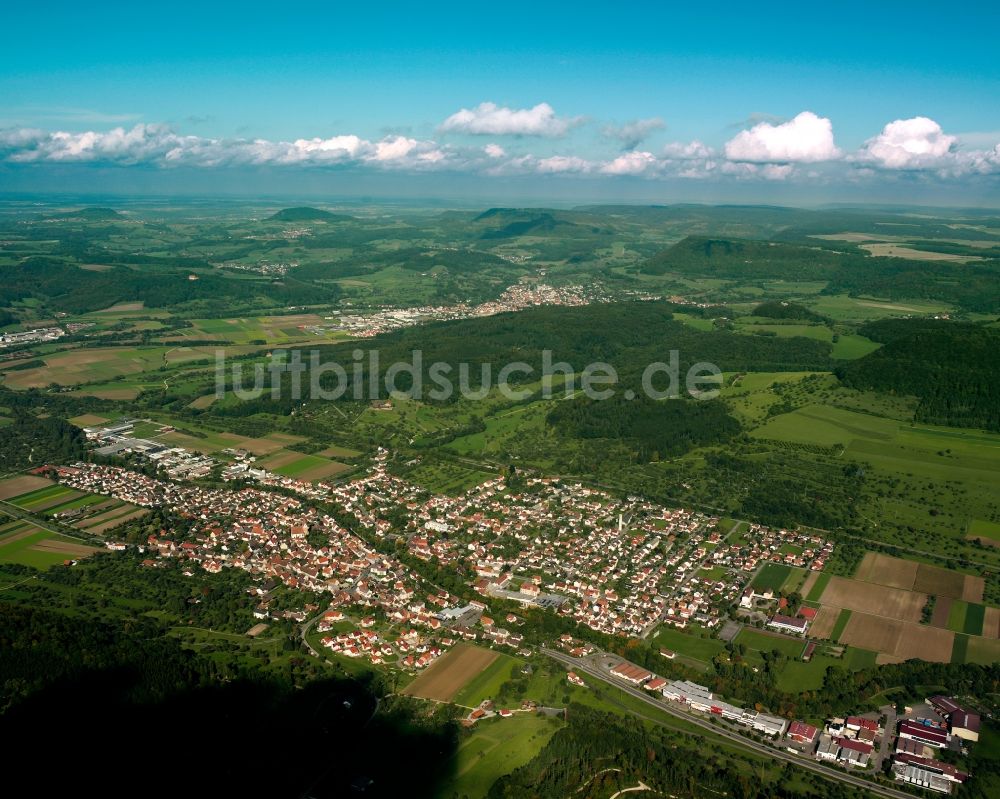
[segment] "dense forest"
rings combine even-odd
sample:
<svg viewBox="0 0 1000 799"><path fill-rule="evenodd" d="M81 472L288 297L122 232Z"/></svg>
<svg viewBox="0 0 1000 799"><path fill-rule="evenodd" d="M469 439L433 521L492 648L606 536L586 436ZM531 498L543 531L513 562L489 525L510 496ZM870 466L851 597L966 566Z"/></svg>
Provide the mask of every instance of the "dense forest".
<svg viewBox="0 0 1000 799"><path fill-rule="evenodd" d="M546 420L566 436L588 439L608 439L634 447L640 461L657 461L661 458L683 454L694 447L725 442L741 431L738 421L728 414L725 405L719 401L675 400L656 401L641 395L631 401L617 395L606 400L580 398L556 404Z"/></svg>
<svg viewBox="0 0 1000 799"><path fill-rule="evenodd" d="M695 799L707 796L728 796L738 799L773 799L788 797L823 799L853 796L854 790L798 772L795 788L787 785L791 777L790 767L779 770L776 776L768 764L769 777L762 779L760 762L730 752L722 753L693 736L642 723L637 719L612 715L574 704L568 708L568 724L556 732L539 754L527 764L497 781L488 794L489 799L564 799L569 796L607 796L642 783L656 794Z"/></svg>
<svg viewBox="0 0 1000 799"><path fill-rule="evenodd" d="M963 427L975 427L1000 432L1000 396L997 391L1000 381L1000 329L936 319L897 319L872 322L862 327L859 332L885 345L862 359L839 366L835 374L849 387L919 397L916 419L926 423Z"/></svg>
<svg viewBox="0 0 1000 799"><path fill-rule="evenodd" d="M80 429L59 418L52 417L40 418L22 411L17 414L12 424L0 428L0 471L9 471L51 463L65 463L82 458L86 450L84 434Z"/></svg>
<svg viewBox="0 0 1000 799"><path fill-rule="evenodd" d="M335 301L340 292L335 285L320 286L284 276L280 281L233 279L220 274L200 273L190 280L189 266L172 260L163 261L166 269L134 269L120 265L104 271L84 270L71 263L47 257L34 257L4 268L4 279L0 289L0 306L31 298L41 300L62 311L79 313L107 308L119 302L142 301L149 308L164 308L198 302L210 306L285 305ZM203 269L209 266L201 261L198 266Z"/></svg>
<svg viewBox="0 0 1000 799"><path fill-rule="evenodd" d="M752 316L778 320L808 321L813 322L826 321L825 317L798 303L773 300L758 304L751 312Z"/></svg>
<svg viewBox="0 0 1000 799"><path fill-rule="evenodd" d="M921 261L890 257L875 257L861 250L842 245L835 249L829 241L823 247L779 242L712 238L689 236L670 248L650 258L641 265L641 272L651 275L677 274L688 276L722 278L745 281L787 280L791 274L798 280L828 281L822 293L894 299L926 299L952 304L970 311L994 313L1000 310L1000 261L995 259L962 263L943 261Z"/></svg>
<svg viewBox="0 0 1000 799"><path fill-rule="evenodd" d="M447 376L456 389L451 399L457 399L460 367L466 364L470 389L482 386L484 371L494 382L502 366L522 361L534 370L528 374L513 373L509 381L511 386L538 381L547 353L553 367L562 362L577 373L592 363L609 363L618 374L618 389L632 388L638 395L642 390L642 374L650 364L676 362L682 393L687 370L698 363L711 363L723 371L788 371L829 370L832 366L830 343L804 338L740 336L723 331L700 331L672 318L672 304L661 302L623 302L574 307L546 306L488 317L433 323L391 332L377 337L380 375L392 364L413 362L415 352L420 352L422 392L425 399L436 399L430 392L437 388L428 371L436 361L452 367ZM217 412L243 416L261 412L288 414L297 404L286 390L279 399L262 398L221 409ZM343 365L348 376L345 400L353 395L356 343L318 347L322 361L334 361ZM408 372L402 372L396 382L396 389L409 392L413 385ZM365 387L370 383L368 360L358 364L357 374ZM338 385L335 375L327 373L319 383L328 390ZM382 379L376 382L382 396L388 396ZM657 390L667 385L654 380Z"/></svg>

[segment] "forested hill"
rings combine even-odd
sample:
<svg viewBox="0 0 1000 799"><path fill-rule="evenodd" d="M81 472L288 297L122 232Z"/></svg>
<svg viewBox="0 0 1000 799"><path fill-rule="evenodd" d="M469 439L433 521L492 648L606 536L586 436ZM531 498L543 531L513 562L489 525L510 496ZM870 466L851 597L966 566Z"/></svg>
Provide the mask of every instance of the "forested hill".
<svg viewBox="0 0 1000 799"><path fill-rule="evenodd" d="M1000 259L987 259L962 263L873 256L850 245L819 242L814 246L773 241L758 241L690 236L644 262L640 268L643 273L653 275L673 274L739 280L786 280L827 281L822 293L892 299L924 299L947 303L969 311L1000 314Z"/></svg>
<svg viewBox="0 0 1000 799"><path fill-rule="evenodd" d="M1000 431L1000 329L936 319L897 319L872 322L859 329L862 334L885 344L882 348L859 360L845 364L837 369L837 376L849 387L914 396L920 399L915 419L928 423Z"/></svg>
<svg viewBox="0 0 1000 799"><path fill-rule="evenodd" d="M495 372L508 363L526 361L536 371L523 382L537 381L544 351L549 351L553 362L564 361L578 371L594 362L611 363L623 383L637 388L643 371L650 363L670 361L671 351L677 350L681 373L696 362L711 362L724 371L796 371L832 369L831 344L802 337L761 337L740 335L725 331L700 331L674 319L669 302L624 302L573 307L542 306L515 313L427 324L388 333L371 340L378 349L382 368L396 361L411 360L413 351L420 350L425 370L437 360L451 365L470 364L470 383L477 386L481 364L492 364ZM322 348L324 356L348 365L357 344L345 344Z"/></svg>
<svg viewBox="0 0 1000 799"><path fill-rule="evenodd" d="M322 221L328 222L345 221L352 221L353 217L333 213L325 210L307 206L305 207L295 207L283 209L269 217L270 221L289 222Z"/></svg>
<svg viewBox="0 0 1000 799"><path fill-rule="evenodd" d="M554 360L565 360L579 370L594 360L612 363L626 382L635 382L649 363L668 360L671 350L677 350L682 366L706 360L725 370L793 371L830 368L830 344L806 338L772 338L735 335L725 331L700 331L674 319L669 302L624 302L573 307L545 306L488 317L438 323L401 330L376 339L384 358L388 353L406 355L413 349L422 349L425 363L435 361L503 364L516 359L539 365L544 350L550 350ZM342 346L337 349L346 355L353 348Z"/></svg>
<svg viewBox="0 0 1000 799"><path fill-rule="evenodd" d="M0 305L8 305L29 298L47 301L55 309L75 313L104 309L120 302L142 301L149 308L161 308L193 303L215 306L244 306L265 303L285 305L335 301L341 294L337 286L326 284L319 286L286 276L280 280L246 280L213 273L192 274L185 263L164 263L155 271L142 271L124 266L116 266L106 271L90 271L58 259L37 257L4 268L4 278L0 288Z"/></svg>
<svg viewBox="0 0 1000 799"><path fill-rule="evenodd" d="M0 428L0 472L42 465L49 462L64 463L82 458L86 454L85 437L80 429L59 418L51 417L40 418L19 410L12 424Z"/></svg>

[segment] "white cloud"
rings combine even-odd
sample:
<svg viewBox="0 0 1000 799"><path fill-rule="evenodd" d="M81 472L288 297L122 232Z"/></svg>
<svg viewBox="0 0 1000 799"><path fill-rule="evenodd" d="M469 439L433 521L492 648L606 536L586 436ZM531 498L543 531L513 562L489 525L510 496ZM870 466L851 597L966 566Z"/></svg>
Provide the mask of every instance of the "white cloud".
<svg viewBox="0 0 1000 799"><path fill-rule="evenodd" d="M943 160L950 156L957 140L955 136L945 134L938 123L928 117L915 117L910 119L896 120L887 124L881 133L866 142L860 154L861 160L867 160L882 168L904 170L931 168L942 165Z"/></svg>
<svg viewBox="0 0 1000 799"><path fill-rule="evenodd" d="M685 160L692 160L710 158L714 156L714 150L698 140L693 140L687 143L677 142L668 143L663 149L663 153L668 159Z"/></svg>
<svg viewBox="0 0 1000 799"><path fill-rule="evenodd" d="M621 143L623 149L627 151L635 149L654 132L666 128L665 122L659 117L633 120L620 126L608 125L603 128L602 132L605 137L615 140Z"/></svg>
<svg viewBox="0 0 1000 799"><path fill-rule="evenodd" d="M805 110L788 122L776 125L768 122L760 122L748 130L742 131L725 144L725 155L733 161L764 163L786 163L828 161L838 158L842 155L835 145L831 121Z"/></svg>
<svg viewBox="0 0 1000 799"><path fill-rule="evenodd" d="M583 158L572 156L553 156L537 160L535 167L535 171L542 173L569 173L573 172L580 173L590 171L593 167L593 163Z"/></svg>
<svg viewBox="0 0 1000 799"><path fill-rule="evenodd" d="M448 117L440 126L441 132L452 132L481 135L562 137L573 127L583 122L581 118L558 117L552 107L547 103L541 103L529 109L514 109L498 106L491 102L485 102L472 109L462 109Z"/></svg>
<svg viewBox="0 0 1000 799"><path fill-rule="evenodd" d="M483 149L484 153L489 157L495 159L506 157L506 152L503 147L494 143L486 145Z"/></svg>
<svg viewBox="0 0 1000 799"><path fill-rule="evenodd" d="M652 153L641 151L632 151L619 156L601 167L601 172L611 175L640 175L657 167L657 159Z"/></svg>
<svg viewBox="0 0 1000 799"><path fill-rule="evenodd" d="M760 173L765 179L772 180L783 180L793 174L794 170L794 166L790 164L765 164L760 168Z"/></svg>
<svg viewBox="0 0 1000 799"><path fill-rule="evenodd" d="M293 142L238 139L220 139L180 135L163 125L137 125L131 129L116 128L105 132L48 132L26 129L0 131L0 156L15 162L87 162L129 165L147 163L164 166L213 167L247 165L314 165L369 164L391 168L416 168L446 164L449 153L432 141L422 141L402 136L388 136L375 142L350 134L326 138L298 139Z"/></svg>

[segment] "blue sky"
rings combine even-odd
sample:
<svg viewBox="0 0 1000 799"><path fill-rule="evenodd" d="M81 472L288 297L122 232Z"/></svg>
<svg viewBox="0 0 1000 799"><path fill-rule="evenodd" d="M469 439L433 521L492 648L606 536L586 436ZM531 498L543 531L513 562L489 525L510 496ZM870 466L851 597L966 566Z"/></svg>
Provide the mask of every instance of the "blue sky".
<svg viewBox="0 0 1000 799"><path fill-rule="evenodd" d="M1000 167L1000 65L995 43L1000 7L980 3L713 4L709 9L687 4L393 4L367 10L338 4L178 4L18 5L5 12L5 44L0 53L0 176L16 190L91 182L96 169L114 186L129 182L122 172L143 172L143 181L176 185L196 169L225 173L224 182L253 171L319 171L337 185L346 173L372 173L388 187L419 184L447 193L449 183L485 194L512 180L535 191L580 182L593 195L622 193L616 181L644 182L636 195L702 193L706 185L744 197L754 183L766 200L780 183L797 186L802 200L911 196L917 191L996 204Z"/></svg>

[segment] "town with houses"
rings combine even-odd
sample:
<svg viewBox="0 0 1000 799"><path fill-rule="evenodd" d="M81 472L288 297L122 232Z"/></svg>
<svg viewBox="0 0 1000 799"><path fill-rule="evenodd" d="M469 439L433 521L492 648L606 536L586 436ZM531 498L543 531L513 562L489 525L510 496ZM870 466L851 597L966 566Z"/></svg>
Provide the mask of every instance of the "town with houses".
<svg viewBox="0 0 1000 799"><path fill-rule="evenodd" d="M312 615L320 646L341 656L420 672L460 641L476 641L528 655L516 613L493 614L489 603L497 598L548 610L599 632L620 637L645 637L658 626L719 628L731 615L777 604L772 589L755 590L749 580L764 563L782 563L820 572L833 551L833 544L816 534L749 524L736 539L717 517L689 510L664 507L633 496L621 498L579 484L546 477L492 478L456 496L437 495L393 473L390 452L380 448L361 471L340 482L306 482L258 468L251 453L230 449L224 461L135 436L136 420L124 419L84 431L102 455L131 453L157 466L157 478L116 466L81 463L51 468L54 477L74 489L107 496L144 508L163 507L187 520L187 529L151 535L138 545L150 568L178 558L188 573L242 569L254 577L254 636L274 617L304 622ZM876 770L887 762L896 780L945 794L969 777L963 770L934 756L940 750L963 751L964 744L978 739L980 717L946 696L933 696L898 719L870 714L831 719L822 727L730 704L704 686L688 680L668 680L625 660L607 668L607 677L642 689L683 710L709 716L769 739L801 755L858 770ZM465 600L429 583L398 558L369 542L388 541L413 557L462 570L479 599ZM795 616L768 611L765 625L785 635L805 636L814 610L803 606ZM277 586L327 596L330 604L279 610L271 601ZM564 634L559 645L578 659L592 655L595 648ZM233 487L210 487L191 482L216 468ZM569 684L587 686L583 675L569 671ZM480 718L497 715L496 708L479 707ZM109 549L126 549L125 543L111 540Z"/></svg>
<svg viewBox="0 0 1000 799"><path fill-rule="evenodd" d="M490 316L507 312L513 312L536 306L548 305L577 306L610 301L610 296L599 286L568 285L555 287L544 283L518 283L506 288L497 299L473 305L463 303L444 306L423 306L404 308L387 308L375 311L344 313L326 317L323 324L304 327L307 332L324 336L332 332L347 332L354 338L369 338L386 332L433 321L441 321Z"/></svg>

